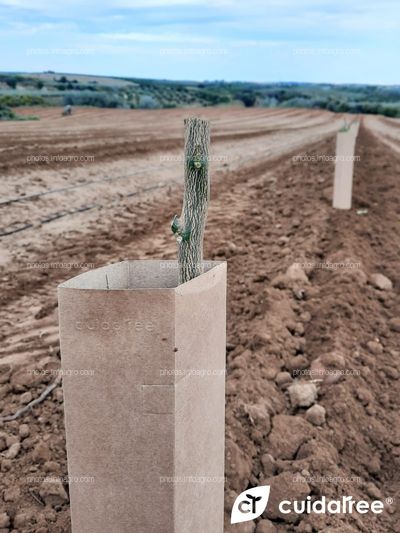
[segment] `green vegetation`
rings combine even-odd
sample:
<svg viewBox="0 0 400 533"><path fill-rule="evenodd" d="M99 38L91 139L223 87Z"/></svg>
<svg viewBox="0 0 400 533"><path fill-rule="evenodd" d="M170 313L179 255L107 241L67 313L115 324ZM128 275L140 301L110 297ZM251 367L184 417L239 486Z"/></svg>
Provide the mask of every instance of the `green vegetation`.
<svg viewBox="0 0 400 533"><path fill-rule="evenodd" d="M121 103L120 97L110 94L103 92L98 92L98 93L89 90L81 92L71 91L64 95L63 100L63 105L70 105L91 106L103 108L113 108L124 107Z"/></svg>
<svg viewBox="0 0 400 533"><path fill-rule="evenodd" d="M335 112L366 113L380 114L392 117L400 117L400 86L315 84L307 83L259 83L212 81L197 82L91 76L49 72L39 74L9 73L0 74L0 105L8 107L40 105L76 105L114 108L141 109L149 109L200 106L231 105L239 105L247 107L296 107L314 109L324 109Z"/></svg>
<svg viewBox="0 0 400 533"><path fill-rule="evenodd" d="M21 94L8 94L0 93L0 106L16 107L25 106L45 105L46 102L44 98L40 96L36 96L27 94L19 95Z"/></svg>
<svg viewBox="0 0 400 533"><path fill-rule="evenodd" d="M9 108L10 107L0 105L0 120L14 120L16 117L15 113Z"/></svg>
<svg viewBox="0 0 400 533"><path fill-rule="evenodd" d="M252 107L256 104L257 98L256 94L254 92L250 91L246 91L236 96L242 101L246 108L247 107Z"/></svg>
<svg viewBox="0 0 400 533"><path fill-rule="evenodd" d="M8 107L3 105L0 105L0 121L3 120L13 120L18 121L35 120L39 120L39 117L31 115L20 116L14 113L14 111Z"/></svg>

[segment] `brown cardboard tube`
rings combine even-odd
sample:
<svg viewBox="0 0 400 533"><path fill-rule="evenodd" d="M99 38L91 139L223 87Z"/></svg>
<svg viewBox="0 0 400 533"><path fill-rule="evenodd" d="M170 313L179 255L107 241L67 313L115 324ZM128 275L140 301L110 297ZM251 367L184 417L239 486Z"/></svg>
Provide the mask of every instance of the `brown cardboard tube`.
<svg viewBox="0 0 400 533"><path fill-rule="evenodd" d="M336 154L333 198L333 207L337 209L351 209L352 202L353 175L355 147L359 126L358 122L351 125L349 131L342 132L338 132L336 142Z"/></svg>
<svg viewBox="0 0 400 533"><path fill-rule="evenodd" d="M74 533L186 533L223 532L225 336L226 324L226 262L205 262L205 273L178 287L178 266L176 261L130 261L112 265L82 274L59 285L59 312L68 463L70 482L72 529Z"/></svg>

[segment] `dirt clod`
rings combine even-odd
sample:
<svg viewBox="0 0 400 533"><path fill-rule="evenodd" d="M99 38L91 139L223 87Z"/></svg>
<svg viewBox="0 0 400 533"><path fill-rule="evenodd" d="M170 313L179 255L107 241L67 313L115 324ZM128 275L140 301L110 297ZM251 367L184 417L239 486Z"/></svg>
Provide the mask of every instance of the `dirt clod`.
<svg viewBox="0 0 400 533"><path fill-rule="evenodd" d="M269 445L268 449L273 457L283 459L292 459L301 445L311 437L312 431L311 432L312 426L302 418L298 416L282 415L278 415L273 418L271 434L269 436Z"/></svg>
<svg viewBox="0 0 400 533"><path fill-rule="evenodd" d="M10 519L7 513L5 512L1 512L0 515L0 527L3 528L8 528L10 524Z"/></svg>
<svg viewBox="0 0 400 533"><path fill-rule="evenodd" d="M289 393L291 403L294 408L299 407L307 407L311 405L316 401L317 397L317 389L316 385L312 383L302 382L295 382L287 388Z"/></svg>
<svg viewBox="0 0 400 533"><path fill-rule="evenodd" d="M320 405L316 404L315 404L307 410L306 415L306 419L314 425L316 426L320 426L324 424L325 423L326 413L325 408Z"/></svg>
<svg viewBox="0 0 400 533"><path fill-rule="evenodd" d="M379 273L374 273L370 276L369 280L372 285L376 288L380 290L385 291L392 290L393 286L393 284L391 280L385 276Z"/></svg>
<svg viewBox="0 0 400 533"><path fill-rule="evenodd" d="M60 480L50 479L52 480L46 480L42 482L39 492L40 496L46 505L54 506L61 505L68 501L68 496Z"/></svg>
<svg viewBox="0 0 400 533"><path fill-rule="evenodd" d="M14 442L16 443L12 444L5 454L5 457L8 459L15 459L19 453L21 448L21 444L18 442Z"/></svg>

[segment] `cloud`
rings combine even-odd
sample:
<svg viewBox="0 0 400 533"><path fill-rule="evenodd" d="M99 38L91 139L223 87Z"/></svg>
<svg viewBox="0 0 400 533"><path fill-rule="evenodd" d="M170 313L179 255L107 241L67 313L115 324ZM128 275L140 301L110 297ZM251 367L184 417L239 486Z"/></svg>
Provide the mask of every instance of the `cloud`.
<svg viewBox="0 0 400 533"><path fill-rule="evenodd" d="M396 75L395 68L399 46L400 3L395 0L270 0L145 0L0 0L0 43L8 52L5 62L19 69L18 53L25 54L26 47L80 46L89 46L105 52L98 54L100 68L106 72L116 68L113 60L101 62L108 51L117 56L133 49L141 49L141 53L131 54L132 58L128 63L125 56L119 69L119 73L138 74L140 66L147 76L153 70L153 77L175 71L174 78L186 78L190 72L178 66L178 60L164 57L160 62L147 59L156 55L161 47L216 48L229 49L230 53L215 60L215 72L208 57L204 60L203 73L195 76L199 79L213 75L242 79L264 79L272 76L273 61L277 58L277 78L292 79L299 68L303 78L315 79L322 67L307 59L293 61L292 48L359 48L363 50L364 64L360 59L344 58L329 69L328 60L325 67L333 76L340 76L340 72L360 73L360 77L372 76L384 80L380 73L385 68L392 78ZM94 70L93 56L87 59L83 56L80 60L80 72ZM60 70L55 63L51 68Z"/></svg>
<svg viewBox="0 0 400 533"><path fill-rule="evenodd" d="M184 7L193 6L200 6L206 3L201 0L115 0L111 3L105 0L101 0L97 1L93 0L59 0L55 2L51 0L0 0L0 6L5 6L36 11L46 11L50 12L54 10L63 11L71 10L79 5L82 9L91 8L95 11L108 10L118 10L119 8L132 9L150 9L156 7L167 7L171 8L180 6ZM209 7L216 5L226 5L232 3L228 0L215 0L215 3L210 3Z"/></svg>
<svg viewBox="0 0 400 533"><path fill-rule="evenodd" d="M126 33L106 33L98 34L97 37L116 41L132 41L146 43L158 42L191 43L208 43L213 42L213 38L197 37L191 35L177 34L157 34L134 32L128 32Z"/></svg>
<svg viewBox="0 0 400 533"><path fill-rule="evenodd" d="M116 0L115 5L119 7L132 8L136 9L139 8L165 7L182 6L203 5L207 2L203 2L200 0Z"/></svg>
<svg viewBox="0 0 400 533"><path fill-rule="evenodd" d="M8 24L9 29L16 32L20 32L24 34L33 34L42 32L61 31L68 31L76 29L76 25L72 23L45 22L33 24L21 21L22 22L16 22L14 21Z"/></svg>

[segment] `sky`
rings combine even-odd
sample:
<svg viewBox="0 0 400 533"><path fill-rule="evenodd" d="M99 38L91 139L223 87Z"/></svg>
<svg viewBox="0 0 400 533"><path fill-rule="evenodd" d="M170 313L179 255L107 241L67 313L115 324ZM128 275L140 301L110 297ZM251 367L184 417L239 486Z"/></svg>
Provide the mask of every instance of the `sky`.
<svg viewBox="0 0 400 533"><path fill-rule="evenodd" d="M0 0L0 71L39 72L49 70L60 72L180 80L234 80L264 82L288 81L344 83L400 84L400 0L113 0Z"/></svg>

